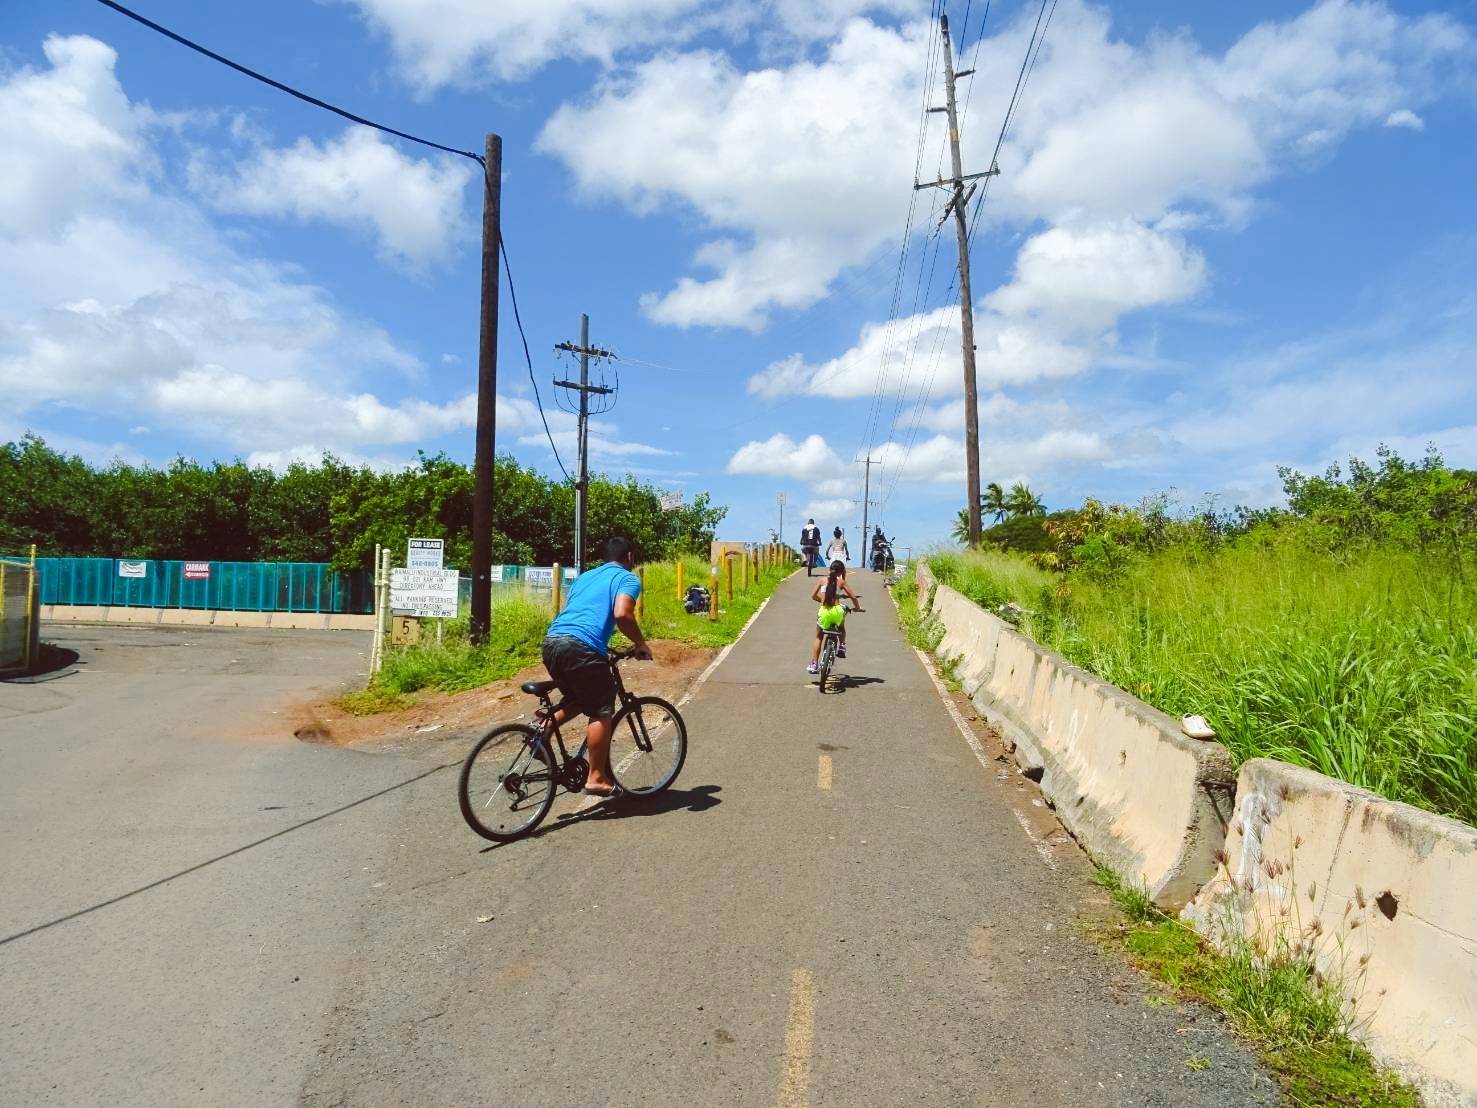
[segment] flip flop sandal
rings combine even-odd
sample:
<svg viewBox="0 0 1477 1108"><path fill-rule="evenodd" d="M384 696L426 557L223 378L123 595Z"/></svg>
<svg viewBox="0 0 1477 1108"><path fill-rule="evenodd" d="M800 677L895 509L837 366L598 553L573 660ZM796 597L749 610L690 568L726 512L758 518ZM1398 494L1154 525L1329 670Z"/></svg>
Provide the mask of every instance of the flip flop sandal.
<svg viewBox="0 0 1477 1108"><path fill-rule="evenodd" d="M584 795L606 799L618 799L623 798L626 794L625 790L617 784L610 792L599 791L588 788L584 788L582 791Z"/></svg>

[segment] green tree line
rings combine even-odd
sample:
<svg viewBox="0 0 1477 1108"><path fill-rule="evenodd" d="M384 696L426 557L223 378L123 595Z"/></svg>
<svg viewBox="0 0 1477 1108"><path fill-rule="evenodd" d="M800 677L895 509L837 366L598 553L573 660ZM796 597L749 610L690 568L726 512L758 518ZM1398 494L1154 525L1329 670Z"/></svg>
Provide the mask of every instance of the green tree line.
<svg viewBox="0 0 1477 1108"><path fill-rule="evenodd" d="M377 542L402 551L409 536L445 537L447 565L470 565L473 476L469 467L443 455L420 455L417 463L392 473L348 464L327 453L315 464L296 462L281 471L237 461L204 464L181 457L163 467L115 462L104 468L52 449L38 436L0 445L0 552L18 553L34 541L41 555L213 560L330 562L338 569L370 568ZM728 512L703 493L671 512L661 510L660 490L629 475L622 479L591 475L587 524L594 543L616 531L630 537L644 560L707 552L715 528ZM574 489L504 455L495 460L494 561L510 564L568 564L572 559Z"/></svg>

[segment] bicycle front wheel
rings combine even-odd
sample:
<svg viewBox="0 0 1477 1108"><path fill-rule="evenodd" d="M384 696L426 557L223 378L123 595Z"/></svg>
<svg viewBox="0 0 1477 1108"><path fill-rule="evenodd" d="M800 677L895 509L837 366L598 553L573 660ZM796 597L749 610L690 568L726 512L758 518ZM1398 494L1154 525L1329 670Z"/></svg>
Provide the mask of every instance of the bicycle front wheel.
<svg viewBox="0 0 1477 1108"><path fill-rule="evenodd" d="M626 703L613 721L610 752L613 776L625 791L636 796L651 796L669 787L678 775L684 763L687 750L687 735L684 720L673 705L657 697L637 697Z"/></svg>
<svg viewBox="0 0 1477 1108"><path fill-rule="evenodd" d="M545 816L552 805L557 785L545 741L540 731L528 725L510 724L493 729L473 746L462 767L459 780L458 796L461 813L471 829L484 838L500 842L511 842L531 832Z"/></svg>

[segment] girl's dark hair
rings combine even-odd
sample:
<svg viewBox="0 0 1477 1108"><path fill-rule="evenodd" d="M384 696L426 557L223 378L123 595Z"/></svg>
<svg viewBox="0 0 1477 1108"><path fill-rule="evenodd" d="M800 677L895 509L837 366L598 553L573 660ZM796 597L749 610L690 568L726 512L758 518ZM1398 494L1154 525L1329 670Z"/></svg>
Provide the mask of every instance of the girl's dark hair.
<svg viewBox="0 0 1477 1108"><path fill-rule="evenodd" d="M831 607L837 603L838 585L838 578L845 575L845 565L839 560L835 560L830 565L828 578L824 595L824 606Z"/></svg>
<svg viewBox="0 0 1477 1108"><path fill-rule="evenodd" d="M842 535L842 530L838 527L833 528L833 537L840 538Z"/></svg>

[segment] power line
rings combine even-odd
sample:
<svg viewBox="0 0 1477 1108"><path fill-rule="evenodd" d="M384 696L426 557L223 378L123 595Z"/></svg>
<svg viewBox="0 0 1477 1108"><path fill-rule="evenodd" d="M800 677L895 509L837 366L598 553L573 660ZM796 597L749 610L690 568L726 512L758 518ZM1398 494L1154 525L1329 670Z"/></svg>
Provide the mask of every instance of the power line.
<svg viewBox="0 0 1477 1108"><path fill-rule="evenodd" d="M525 358L531 383L534 391L536 403L545 432L555 459L567 482L573 480L568 472L561 459L550 430L540 396L532 364L528 342L523 328L504 239L500 234L499 245L505 271L508 281L508 288L515 321L525 354Z"/></svg>
<svg viewBox="0 0 1477 1108"><path fill-rule="evenodd" d="M155 22L113 0L97 0L103 5L209 58L316 107L323 109L358 124L366 126L411 142L467 158L485 166L484 157L474 152L458 149L428 140L370 120L287 85L226 57Z"/></svg>

